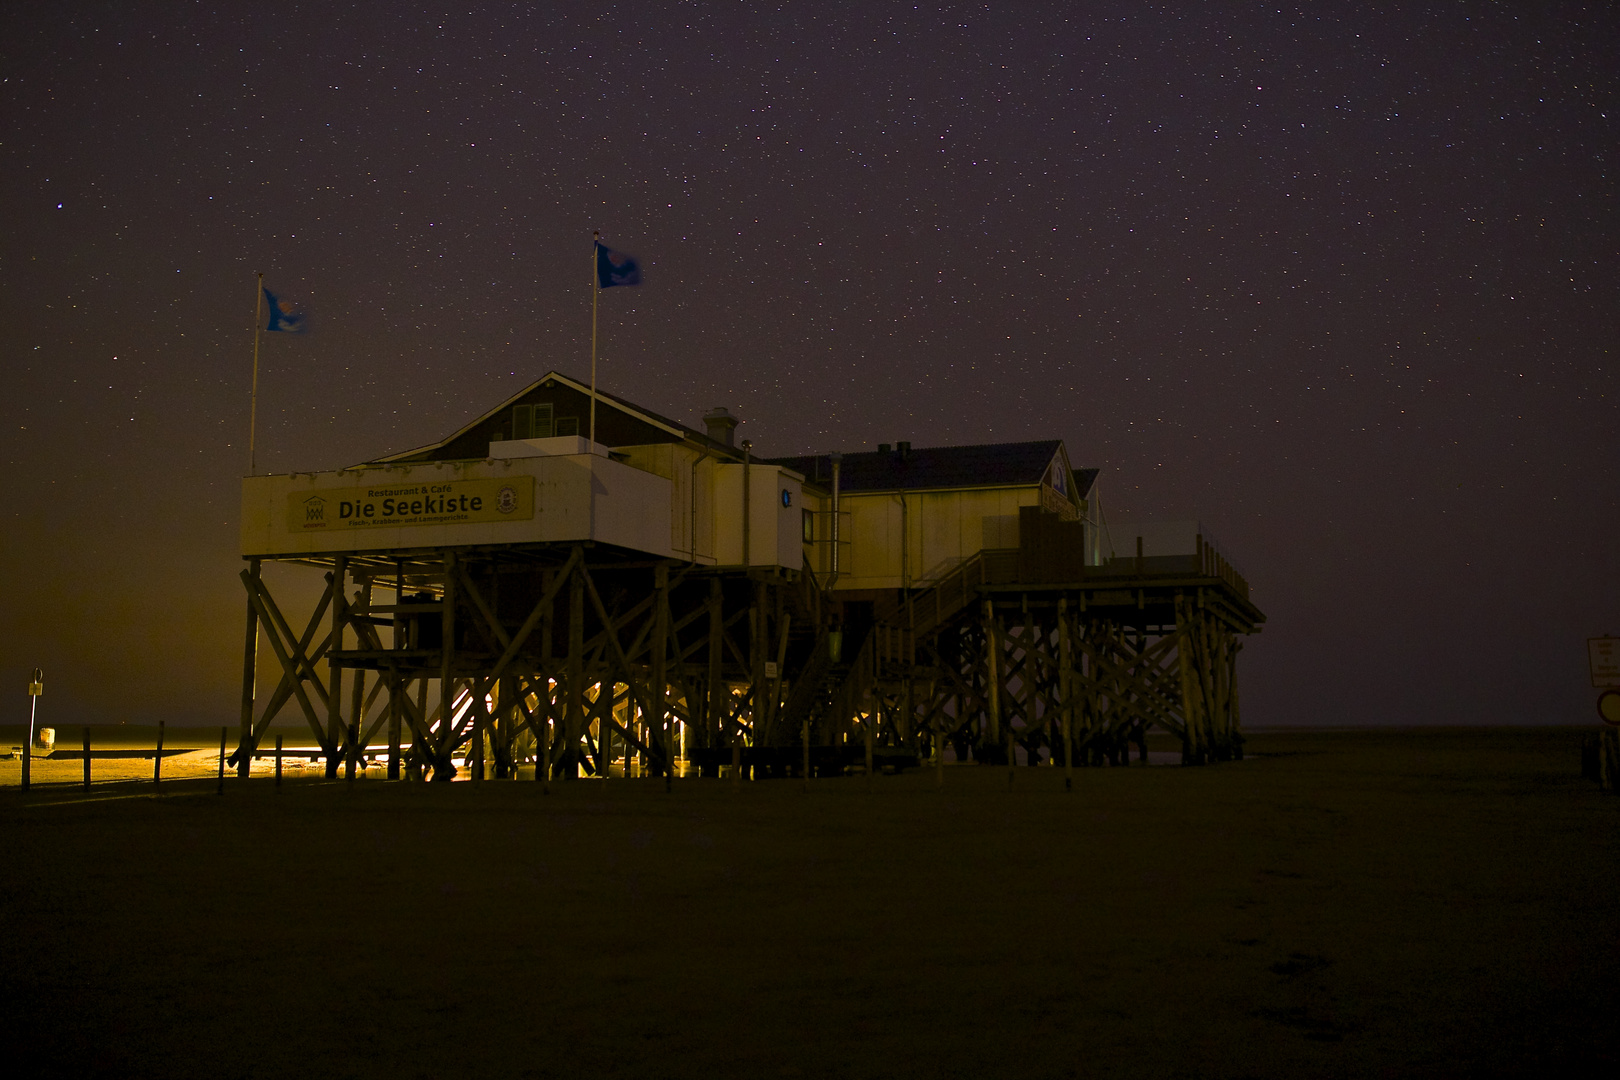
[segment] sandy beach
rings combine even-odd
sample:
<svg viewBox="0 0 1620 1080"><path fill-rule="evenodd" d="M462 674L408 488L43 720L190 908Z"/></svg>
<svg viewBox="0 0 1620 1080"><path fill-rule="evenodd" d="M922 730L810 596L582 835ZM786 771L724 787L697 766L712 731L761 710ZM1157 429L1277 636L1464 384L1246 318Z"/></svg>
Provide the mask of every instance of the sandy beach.
<svg viewBox="0 0 1620 1080"><path fill-rule="evenodd" d="M1578 777L1578 731L1256 734L1253 760L1210 768L1081 769L1069 794L1058 771L966 767L875 779L763 783L619 781L457 784L229 781L219 797L210 776L172 783L161 796L138 784L0 792L0 839L7 854L0 978L12 1042L48 1032L64 1075L938 1076L1419 1076L1608 1075L1619 1061L1612 1019L1619 1005L1620 801Z"/></svg>

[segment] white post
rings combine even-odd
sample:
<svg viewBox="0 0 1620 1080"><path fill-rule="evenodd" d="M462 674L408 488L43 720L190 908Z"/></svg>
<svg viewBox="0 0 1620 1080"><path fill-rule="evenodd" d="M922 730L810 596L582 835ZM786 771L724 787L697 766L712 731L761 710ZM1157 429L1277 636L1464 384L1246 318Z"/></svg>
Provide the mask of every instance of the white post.
<svg viewBox="0 0 1620 1080"><path fill-rule="evenodd" d="M257 284L254 323L254 348L250 416L249 456L250 460L249 476L256 475L256 418L257 386L259 365L260 325L264 290L262 284L263 272L256 272Z"/></svg>
<svg viewBox="0 0 1620 1080"><path fill-rule="evenodd" d="M36 668L32 673L28 689L31 700L30 719L29 727L23 750L23 757L21 783L21 790L25 792L29 790L31 779L31 767L32 745L36 728L35 724L38 698L43 694L43 676L42 669Z"/></svg>
<svg viewBox="0 0 1620 1080"><path fill-rule="evenodd" d="M593 298L592 307L591 366L589 438L593 448L596 441L597 358L597 313L600 288L598 265L600 254L600 231L593 231L593 243L591 259L591 274Z"/></svg>

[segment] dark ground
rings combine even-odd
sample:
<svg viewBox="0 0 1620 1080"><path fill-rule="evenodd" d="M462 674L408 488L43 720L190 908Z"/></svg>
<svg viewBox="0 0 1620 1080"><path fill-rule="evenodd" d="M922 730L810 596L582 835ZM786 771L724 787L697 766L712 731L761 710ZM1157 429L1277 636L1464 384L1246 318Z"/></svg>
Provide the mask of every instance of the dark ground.
<svg viewBox="0 0 1620 1080"><path fill-rule="evenodd" d="M931 773L814 783L684 782L668 797L658 781L575 782L543 798L532 783L416 785L233 782L222 799L205 779L152 799L137 784L82 790L0 791L0 1034L10 1066L30 1055L39 1075L264 1076L1417 1076L1620 1075L1620 800L1578 777L1578 731L1544 729L1254 735L1251 761L1217 767L1077 770L1075 793L1064 795L1060 770L1023 770L1009 792L1004 769L949 768L940 792Z"/></svg>

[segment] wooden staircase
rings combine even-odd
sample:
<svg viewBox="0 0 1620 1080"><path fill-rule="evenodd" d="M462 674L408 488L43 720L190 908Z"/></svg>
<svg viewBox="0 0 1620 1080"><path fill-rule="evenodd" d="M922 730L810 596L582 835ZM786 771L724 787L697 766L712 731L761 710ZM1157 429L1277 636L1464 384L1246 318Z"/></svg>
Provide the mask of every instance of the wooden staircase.
<svg viewBox="0 0 1620 1080"><path fill-rule="evenodd" d="M907 598L903 595L874 605L874 620L877 625L901 628L908 627L908 608L915 621L909 628L917 635L927 635L948 622L975 600L980 585L1008 579L1016 574L1017 549L991 549L978 552L926 589Z"/></svg>

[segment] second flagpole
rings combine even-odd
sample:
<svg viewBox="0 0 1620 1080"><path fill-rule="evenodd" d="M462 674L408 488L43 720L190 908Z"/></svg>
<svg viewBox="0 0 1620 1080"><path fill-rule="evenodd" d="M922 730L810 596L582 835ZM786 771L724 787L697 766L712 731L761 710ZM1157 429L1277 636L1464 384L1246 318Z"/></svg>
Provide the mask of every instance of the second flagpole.
<svg viewBox="0 0 1620 1080"><path fill-rule="evenodd" d="M249 476L256 475L256 425L257 391L262 304L264 291L262 281L264 276L262 272L256 272L257 281L254 323L254 347L250 415L249 455L250 459Z"/></svg>
<svg viewBox="0 0 1620 1080"><path fill-rule="evenodd" d="M591 369L589 436L592 449L596 441L597 353L597 312L600 287L598 264L600 256L600 231L593 231L593 244L591 256L592 306Z"/></svg>

